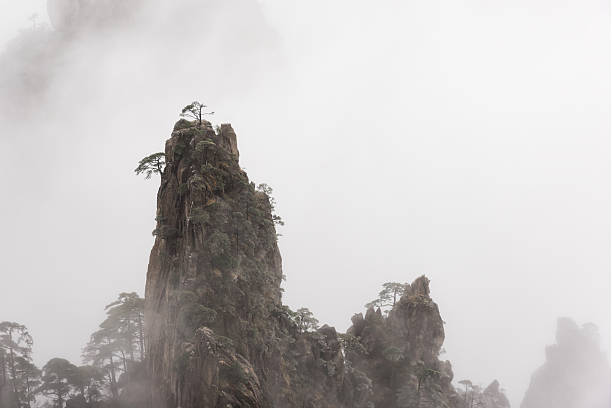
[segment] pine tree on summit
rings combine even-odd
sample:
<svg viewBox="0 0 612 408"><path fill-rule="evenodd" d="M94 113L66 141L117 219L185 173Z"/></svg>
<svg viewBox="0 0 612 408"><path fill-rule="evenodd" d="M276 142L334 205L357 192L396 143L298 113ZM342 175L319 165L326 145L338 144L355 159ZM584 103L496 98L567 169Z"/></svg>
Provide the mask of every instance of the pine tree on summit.
<svg viewBox="0 0 612 408"><path fill-rule="evenodd" d="M364 306L367 308L374 307L372 308L394 307L397 302L405 292L408 285L396 282L388 282L383 284L383 288L379 294L379 297L371 302L368 303Z"/></svg>
<svg viewBox="0 0 612 408"><path fill-rule="evenodd" d="M195 101L190 104L184 107L181 113L181 117L189 118L193 119L197 121L197 126L198 128L202 126L203 115L213 115L215 112L204 112L207 106L197 101Z"/></svg>

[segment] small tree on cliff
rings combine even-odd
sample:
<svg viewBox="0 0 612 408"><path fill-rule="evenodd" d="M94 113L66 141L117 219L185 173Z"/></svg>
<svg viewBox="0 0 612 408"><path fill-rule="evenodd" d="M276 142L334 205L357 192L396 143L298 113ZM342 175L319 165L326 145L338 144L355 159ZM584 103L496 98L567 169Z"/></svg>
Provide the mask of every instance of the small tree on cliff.
<svg viewBox="0 0 612 408"><path fill-rule="evenodd" d="M317 330L318 328L319 322L314 316L312 312L307 308L300 308L295 312L294 316L294 320L296 323L300 332L303 333L313 330Z"/></svg>
<svg viewBox="0 0 612 408"><path fill-rule="evenodd" d="M404 385L399 391L397 395L397 402L399 407L406 408L440 408L447 407L443 397L443 393L438 382L442 373L426 366L420 361L412 370L412 375L415 381Z"/></svg>
<svg viewBox="0 0 612 408"><path fill-rule="evenodd" d="M190 104L184 107L181 113L181 117L189 118L193 119L197 121L197 127L201 127L204 114L205 115L213 115L215 112L203 112L208 107L198 101L195 101Z"/></svg>
<svg viewBox="0 0 612 408"><path fill-rule="evenodd" d="M144 158L139 162L138 167L134 170L136 175L145 174L145 179L150 179L153 174L158 174L161 176L166 165L165 160L165 153L159 152L150 155Z"/></svg>
<svg viewBox="0 0 612 408"><path fill-rule="evenodd" d="M276 202L273 196L273 189L265 183L257 185L257 191L264 193L268 198L271 209L272 216L272 220L274 224L284 226L284 223L281 217L275 213L276 207Z"/></svg>
<svg viewBox="0 0 612 408"><path fill-rule="evenodd" d="M409 284L404 284L396 282L388 282L383 284L383 289L379 293L378 298L366 304L365 307L368 308L372 307L375 308L394 307L397 302L405 292Z"/></svg>

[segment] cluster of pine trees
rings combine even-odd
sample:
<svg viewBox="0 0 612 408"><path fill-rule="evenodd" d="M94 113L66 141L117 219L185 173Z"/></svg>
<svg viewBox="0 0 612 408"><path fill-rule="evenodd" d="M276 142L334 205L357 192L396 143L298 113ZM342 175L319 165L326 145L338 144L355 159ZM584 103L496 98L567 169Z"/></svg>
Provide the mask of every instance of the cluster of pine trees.
<svg viewBox="0 0 612 408"><path fill-rule="evenodd" d="M83 350L83 365L78 366L63 358L52 358L40 370L32 360L33 339L26 326L12 322L0 322L0 408L30 408L34 407L65 408L104 408L119 407L120 391L142 372L141 368L145 355L144 332L144 300L135 293L121 293L115 301L106 306L106 317Z"/></svg>

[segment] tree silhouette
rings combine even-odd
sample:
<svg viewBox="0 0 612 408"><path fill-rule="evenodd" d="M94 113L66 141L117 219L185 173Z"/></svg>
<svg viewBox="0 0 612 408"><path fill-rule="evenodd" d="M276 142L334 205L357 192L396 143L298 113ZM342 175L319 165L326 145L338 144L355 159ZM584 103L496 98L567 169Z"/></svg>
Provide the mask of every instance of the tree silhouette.
<svg viewBox="0 0 612 408"><path fill-rule="evenodd" d="M465 391L464 398L465 406L468 407L468 386L470 389L473 385L471 381L469 380L463 380L458 382L461 384L465 386Z"/></svg>
<svg viewBox="0 0 612 408"><path fill-rule="evenodd" d="M18 392L17 397L20 402L21 400L22 407L30 408L32 403L36 398L40 384L41 370L39 369L32 363L30 358L20 356L15 358L15 369L17 377L17 386Z"/></svg>
<svg viewBox="0 0 612 408"><path fill-rule="evenodd" d="M276 207L276 202L273 196L273 189L265 183L257 185L257 191L263 193L267 196L271 209L272 216L272 220L275 225L279 225L284 226L284 222L280 216L275 213Z"/></svg>
<svg viewBox="0 0 612 408"><path fill-rule="evenodd" d="M18 359L21 357L27 361L31 361L31 356L33 341L26 326L13 322L4 321L0 323L0 350L2 350L2 359L3 365L2 369L4 378L6 378L5 369L8 368L8 373L10 378L12 390L16 398L20 395L18 369Z"/></svg>
<svg viewBox="0 0 612 408"><path fill-rule="evenodd" d="M215 112L203 112L208 107L198 101L195 101L190 104L184 107L181 113L181 117L189 118L193 119L197 121L197 127L201 127L203 118L203 115L213 115Z"/></svg>
<svg viewBox="0 0 612 408"><path fill-rule="evenodd" d="M374 307L372 308L394 307L397 302L401 297L404 293L408 285L396 282L388 282L383 284L383 289L379 293L378 298L366 304L365 307L367 308Z"/></svg>
<svg viewBox="0 0 612 408"><path fill-rule="evenodd" d="M141 362L144 358L144 299L140 297L136 292L129 293L120 293L118 299L105 307L107 315L106 320L100 325L114 331L115 335L121 342L124 346L124 351L129 357L132 362L135 361L135 354Z"/></svg>
<svg viewBox="0 0 612 408"><path fill-rule="evenodd" d="M77 390L82 401L86 402L87 406L93 406L92 404L98 400L102 395L102 388L105 382L105 375L104 371L96 367L84 365L84 366L76 367L70 381L73 386Z"/></svg>
<svg viewBox="0 0 612 408"><path fill-rule="evenodd" d="M441 373L424 365L421 361L413 370L413 376L416 380L416 383L409 383L403 386L399 391L397 397L398 406L404 408L436 408L447 407L443 400L443 393L439 386L438 381L440 377Z"/></svg>
<svg viewBox="0 0 612 408"><path fill-rule="evenodd" d="M318 329L319 322L314 316L312 312L307 308L300 308L295 312L294 316L294 320L298 326L298 330L302 333L308 332L309 331Z"/></svg>
<svg viewBox="0 0 612 408"><path fill-rule="evenodd" d="M121 293L116 301L106 306L107 318L99 325L100 329L91 335L90 340L83 351L83 357L86 362L90 362L93 366L104 371L107 377L113 399L118 399L118 387L117 374L126 373L129 382L130 368L144 359L144 300L137 295L137 293Z"/></svg>
<svg viewBox="0 0 612 408"><path fill-rule="evenodd" d="M76 373L77 367L72 364L67 360L59 358L53 358L43 368L42 383L40 390L43 394L51 398L57 408L63 408L71 389L71 382Z"/></svg>
<svg viewBox="0 0 612 408"><path fill-rule="evenodd" d="M150 155L144 158L139 162L138 167L134 170L136 175L145 174L145 179L150 179L153 174L158 174L161 176L164 170L166 164L165 161L165 153L159 152Z"/></svg>

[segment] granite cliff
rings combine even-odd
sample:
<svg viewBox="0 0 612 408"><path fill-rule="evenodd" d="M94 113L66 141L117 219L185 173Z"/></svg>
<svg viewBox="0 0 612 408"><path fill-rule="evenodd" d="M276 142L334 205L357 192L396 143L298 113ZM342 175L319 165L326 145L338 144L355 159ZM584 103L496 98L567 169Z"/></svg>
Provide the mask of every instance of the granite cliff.
<svg viewBox="0 0 612 408"><path fill-rule="evenodd" d="M444 327L438 308L430 296L428 279L422 276L408 286L386 317L379 309L370 308L365 315L354 315L352 326L345 335L326 325L316 329L306 329L297 314L282 304L280 287L283 276L275 226L274 207L267 186L256 187L240 167L236 135L230 124L214 128L206 121L199 125L182 119L175 126L165 148L166 167L162 174L158 198L156 240L151 253L147 277L145 305L147 370L151 383L148 406L159 408L245 407L262 408L461 407L463 402L451 383L453 375L450 363L440 361L439 356L444 337Z"/></svg>

